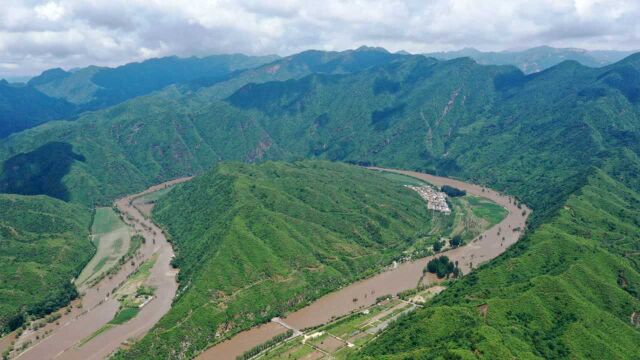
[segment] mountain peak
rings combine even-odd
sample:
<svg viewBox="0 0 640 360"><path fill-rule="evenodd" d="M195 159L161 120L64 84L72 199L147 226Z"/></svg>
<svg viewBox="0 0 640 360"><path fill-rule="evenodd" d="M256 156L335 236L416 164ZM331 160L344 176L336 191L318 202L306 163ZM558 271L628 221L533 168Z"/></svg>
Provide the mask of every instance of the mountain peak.
<svg viewBox="0 0 640 360"><path fill-rule="evenodd" d="M389 53L389 51L384 48L380 47L372 47L364 45L359 47L354 51L365 51L369 52L373 51L380 52Z"/></svg>

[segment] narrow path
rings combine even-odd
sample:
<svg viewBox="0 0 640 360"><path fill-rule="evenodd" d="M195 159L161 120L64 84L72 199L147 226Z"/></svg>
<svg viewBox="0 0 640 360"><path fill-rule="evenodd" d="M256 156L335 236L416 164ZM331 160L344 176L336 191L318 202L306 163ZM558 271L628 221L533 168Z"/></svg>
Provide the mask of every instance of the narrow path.
<svg viewBox="0 0 640 360"><path fill-rule="evenodd" d="M354 311L373 305L379 296L398 293L415 287L419 280L426 285L437 280L433 274L428 274L423 278L423 269L434 256L430 256L417 260L403 263L394 268L357 282L324 296L306 307L292 313L281 320L293 328L303 329L325 324L334 318L346 315ZM492 259L503 253L522 236L530 210L523 205L520 209L515 203L514 198L484 187L452 179L410 171L376 168L369 168L374 171L383 170L411 176L428 182L437 186L448 185L464 190L469 194L488 199L504 207L508 212L507 216L499 223L484 232L467 245L443 252L437 255L446 255L453 261L458 261L460 269L466 274L479 265ZM199 355L198 359L232 360L245 351L263 343L283 331L283 327L273 328L261 326L240 333L231 338L208 349Z"/></svg>

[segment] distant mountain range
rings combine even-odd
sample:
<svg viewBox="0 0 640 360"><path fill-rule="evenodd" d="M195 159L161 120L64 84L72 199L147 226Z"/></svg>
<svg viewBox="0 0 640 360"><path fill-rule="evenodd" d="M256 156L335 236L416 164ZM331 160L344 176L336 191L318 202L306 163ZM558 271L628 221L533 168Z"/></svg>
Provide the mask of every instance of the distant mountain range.
<svg viewBox="0 0 640 360"><path fill-rule="evenodd" d="M147 60L139 63L131 63L113 68L93 66L68 71L58 68L50 69L24 83L0 82L0 138L48 121L64 119L72 120L79 114L104 108L174 85L188 86L192 88L208 87L229 78L240 83L251 82L252 72L242 74L241 81L231 74L277 61L279 57L274 55L262 56L250 56L234 54L203 57L178 58L174 56ZM480 64L495 65L514 65L526 73L538 72L566 60L573 60L590 67L600 67L620 60L632 53L623 51L590 51L579 49L562 49L543 46L522 51L483 52L470 48L449 52L428 53L424 56L447 60L462 57L470 57ZM404 51L391 54L382 48L364 46L354 51L376 53L381 58L411 54ZM307 72L326 72L332 65L331 61L322 60L318 63L299 64L308 67ZM333 72L349 72L348 64L341 64L347 68L331 70ZM300 71L295 64L291 64L292 72ZM24 106L24 99L28 99L28 107ZM300 54L313 54L314 50ZM301 59L300 56L286 58ZM282 77L269 78L274 81Z"/></svg>
<svg viewBox="0 0 640 360"><path fill-rule="evenodd" d="M40 75L32 78L26 83L15 83L11 84L4 80L0 81L0 138L51 120L70 119L83 112L101 109L163 88L169 85L193 82L199 86L212 84L223 79L236 71L257 66L276 60L278 56L260 56L256 57L235 54L201 57L179 58L175 56L149 60L139 63L132 63L113 68L92 66L68 71L58 68L47 70Z"/></svg>
<svg viewBox="0 0 640 360"><path fill-rule="evenodd" d="M601 67L616 62L633 53L633 51L620 51L606 50L592 51L574 48L555 48L547 46L541 46L525 50L518 51L483 52L472 48L465 48L457 51L424 53L425 56L446 60L463 57L470 57L480 64L491 65L512 65L516 66L526 73L531 73L538 72L567 60L573 60L590 67Z"/></svg>
<svg viewBox="0 0 640 360"><path fill-rule="evenodd" d="M0 192L40 196L35 199L52 197L88 208L171 178L204 173L222 162L256 163L278 160L314 159L412 169L454 177L492 187L514 196L534 209L525 238L494 261L481 266L437 297L434 303L395 325L352 358L473 358L482 353L485 358L638 358L640 296L640 88L640 52L605 66L592 68L575 61L563 61L530 75L511 65L482 65L467 57L445 60L420 55L394 54L374 47L339 52L307 51L238 70L224 65L218 76L200 79L182 74L169 85L139 86L132 80L147 75L131 73L131 91L126 81L101 82L95 79L76 93L63 84L74 75L54 71L26 85L31 89L57 84L58 98L77 106L121 101L113 106L77 114L76 121L53 121L0 139ZM234 294L234 286L222 288L207 275L199 275L179 252L176 261L185 267L180 279L181 292L193 281L199 283L183 293L153 331L115 359L189 358L223 338L217 338L193 304L208 304L214 294ZM173 205L161 203L157 214L168 220L188 206L197 205L196 211L238 203L246 212L241 223L258 222L268 205L291 211L288 203L298 188L283 186L273 164L262 167L268 181L256 201L238 198L232 190L223 198L218 182L232 178L220 170L185 186ZM255 312L259 305L274 307L294 300L269 287L260 292L261 302L228 302L235 314ZM346 188L341 199L310 186L319 198L337 201L323 210L326 216L345 212L359 188L357 180ZM213 243L195 233L184 250L207 259L215 258ZM220 320L246 327L263 319L221 314ZM217 273L234 280L247 260L241 259ZM252 246L262 241L233 237L224 244ZM208 215L199 215L199 228L224 229L210 224ZM289 178L301 180L318 176L315 169ZM174 223L173 229L195 230L192 222ZM7 311L6 319L23 319L25 314L15 314L16 305ZM249 182L234 181L227 189L241 185L251 189ZM0 326L11 330L21 323L16 320ZM113 93L90 89L97 82ZM0 237L16 232L6 224ZM257 282L264 277L261 271L251 272ZM294 263L290 269L309 270ZM15 264L28 264L28 255ZM15 91L26 89L5 84ZM384 224L384 216L375 221Z"/></svg>

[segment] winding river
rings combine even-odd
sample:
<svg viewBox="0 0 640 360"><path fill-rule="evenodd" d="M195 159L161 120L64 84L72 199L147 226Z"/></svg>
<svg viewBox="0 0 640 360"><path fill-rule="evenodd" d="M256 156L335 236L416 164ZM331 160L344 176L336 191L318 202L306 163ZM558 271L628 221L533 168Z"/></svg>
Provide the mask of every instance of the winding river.
<svg viewBox="0 0 640 360"><path fill-rule="evenodd" d="M17 341L17 345L25 341L32 341L33 345L18 355L17 359L101 359L107 357L130 339L141 338L169 310L177 289L176 272L170 265L173 249L161 230L132 205L132 201L141 196L190 179L181 178L154 186L140 193L117 200L115 204L125 216L125 221L147 239L134 259L137 265L157 254L158 258L151 270L149 283L157 288L155 298L142 308L136 317L124 324L113 327L80 346L81 342L110 321L118 311L119 303L110 293L117 288L138 268L131 262L125 263L115 275L87 288L81 288L82 298L74 302L71 312L62 314L57 324L47 324L39 333L46 331L47 335L36 340L34 332L26 331ZM405 263L340 289L321 298L309 305L288 315L279 322L272 322L254 327L208 349L199 355L200 359L232 360L244 352L287 330L286 326L297 330L317 326L361 308L373 305L378 296L397 293L415 287L421 279L425 285L436 280L434 276L423 277L423 269L432 256ZM411 176L439 186L450 185L464 190L470 194L488 199L508 209L508 215L499 223L465 246L443 252L451 259L458 262L463 272L467 273L477 266L498 256L519 239L530 211L527 207L518 208L513 198L490 189L456 180L416 172L390 169L369 168L373 171L384 170Z"/></svg>
<svg viewBox="0 0 640 360"><path fill-rule="evenodd" d="M373 305L379 295L396 294L402 291L416 287L421 278L425 285L437 280L434 275L423 277L423 269L434 256L430 256L413 261L402 263L398 267L354 283L322 297L311 304L286 316L281 322L295 329L303 329L324 324L337 317L343 316L361 308ZM520 209L515 203L514 198L480 186L452 179L417 172L371 167L373 171L389 171L417 178L438 186L449 185L464 190L469 194L488 199L508 209L508 214L502 221L486 231L467 245L446 251L438 255L446 255L453 261L458 261L463 273L467 273L477 266L494 258L503 253L510 246L517 242L523 233L530 210L524 206ZM282 324L274 322L252 328L210 348L200 354L199 359L232 360L246 351L287 330Z"/></svg>
<svg viewBox="0 0 640 360"><path fill-rule="evenodd" d="M125 222L146 239L132 261L127 261L112 278L107 277L92 287L80 287L81 299L73 302L73 310L69 313L59 312L63 316L54 324L49 324L38 332L26 331L18 340L17 345L27 340L34 343L15 358L23 360L62 359L103 359L116 350L129 339L141 338L170 308L177 289L176 272L169 264L174 255L172 247L159 227L144 217L137 208L131 204L134 199L141 196L190 179L182 178L153 186L143 192L125 197L116 201L115 205L123 213ZM136 317L126 323L115 326L103 332L89 341L82 342L110 321L116 313L120 304L111 294L116 289L134 272L140 264L153 256L157 256L147 281L149 285L156 287L155 297L142 308ZM49 333L42 338L44 331Z"/></svg>

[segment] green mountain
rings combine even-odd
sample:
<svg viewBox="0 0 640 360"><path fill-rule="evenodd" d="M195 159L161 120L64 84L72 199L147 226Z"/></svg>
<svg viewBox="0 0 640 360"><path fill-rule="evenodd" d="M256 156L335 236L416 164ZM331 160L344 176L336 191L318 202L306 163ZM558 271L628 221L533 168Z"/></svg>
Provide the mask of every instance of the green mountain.
<svg viewBox="0 0 640 360"><path fill-rule="evenodd" d="M6 140L0 146L0 160L5 159L0 177L0 191L30 194L42 183L49 183L52 188L65 190L44 190L40 192L64 199L91 205L97 202L106 204L119 195L126 194L162 180L205 171L220 160L244 160L248 161L271 158L284 158L289 151L282 150L275 155L269 154L275 151L260 124L248 118L248 113L216 98L223 92L243 86L246 82L260 79L301 77L313 71L324 71L342 73L349 71L358 72L381 63L387 63L405 57L369 49L337 53L307 52L284 59L274 64L238 74L237 78L195 91L171 87L152 95L141 97L107 109L82 115L77 121L50 123ZM57 148L65 151L64 161L66 172L60 173L61 162L59 154L47 150L55 142Z"/></svg>
<svg viewBox="0 0 640 360"><path fill-rule="evenodd" d="M569 198L555 217L532 232L501 257L467 276L436 298L426 307L404 318L352 358L373 359L473 359L478 358L501 359L637 359L639 354L640 333L637 315L640 308L640 258L638 254L640 234L640 176L640 162L635 154L621 163L607 162L603 169L594 169L586 184Z"/></svg>
<svg viewBox="0 0 640 360"><path fill-rule="evenodd" d="M192 82L213 83L224 79L234 72L259 66L276 60L277 56L262 56L254 57L238 54L232 55L217 55L202 57L181 58L174 56L147 60L139 63L131 63L114 68L92 66L68 72L58 68L45 71L40 75L31 79L27 84L52 97L64 99L79 106L80 111L101 109L163 88L169 85Z"/></svg>
<svg viewBox="0 0 640 360"><path fill-rule="evenodd" d="M482 52L473 48L466 48L455 51L426 53L425 56L433 57L439 59L448 60L461 57L469 57L481 64L490 65L512 65L516 66L526 73L532 73L541 71L556 65L567 60L573 60L590 67L599 67L608 65L619 61L633 53L632 51L618 51L600 50L592 51L574 48L555 48L547 46L542 46L519 51Z"/></svg>
<svg viewBox="0 0 640 360"><path fill-rule="evenodd" d="M259 66L276 60L277 56L264 56L254 57L238 55L218 55L200 58L196 57L187 58L169 57L149 60L139 63L132 63L114 68L92 66L67 72L59 68L48 70L29 80L27 84L10 84L4 80L0 80L0 138L41 124L52 120L71 119L83 112L105 108L139 96L147 94L173 84L187 84L193 87L200 87L222 81L238 71Z"/></svg>
<svg viewBox="0 0 640 360"><path fill-rule="evenodd" d="M417 194L403 185L382 175L358 167L327 162L306 161L293 163L267 162L260 165L222 164L206 174L180 186L161 199L153 212L153 218L165 227L172 238L176 253L175 263L179 268L180 294L174 302L172 308L146 337L121 357L128 358L174 358L191 357L213 343L238 331L305 305L310 301L357 279L370 275L400 256L417 238L428 233L437 217L450 218L443 215L432 215Z"/></svg>
<svg viewBox="0 0 640 360"><path fill-rule="evenodd" d="M95 250L88 238L92 212L80 206L43 196L2 195L0 197L0 295L0 334L20 326L28 315L42 316L66 304L77 295L76 290L71 281L78 274L91 257Z"/></svg>
<svg viewBox="0 0 640 360"><path fill-rule="evenodd" d="M261 162L275 159L290 160L313 158L414 169L463 178L516 195L534 209L528 236L501 258L482 268L435 299L433 308L415 313L405 332L396 327L357 356L410 358L459 355L464 358L486 353L488 358L507 356L530 358L637 358L637 326L631 322L633 312L640 313L638 289L638 213L640 134L640 53L602 68L590 68L569 60L528 76L513 66L484 66L466 58L443 61L425 57L386 53L372 48L339 53L305 52L261 67L239 72L216 84L170 86L161 91L81 116L75 122L50 122L0 141L0 190L26 194L46 194L81 204L107 203L119 195L143 189L147 185L183 175L203 173L221 161ZM208 312L195 312L182 329L165 336L158 329L168 329L182 319L189 302L184 294L173 309L141 343L164 352L164 344L176 344L182 331L198 324L214 323ZM185 281L219 284L220 279L199 277L200 265L183 259L218 246L195 235L178 257ZM170 215L188 211L167 203L158 208L160 218L177 234L204 231L188 224L171 224ZM231 192L220 183L220 194L212 192L200 207L214 213L232 202L213 200ZM203 333L188 346L187 353L206 345L216 333ZM259 221L262 211L242 213L243 222ZM475 307L488 303L488 318L480 318ZM192 294L195 305L210 293ZM181 203L198 202L198 197L185 195ZM235 229L242 238L251 243L251 237ZM280 192L274 184L264 194Z"/></svg>
<svg viewBox="0 0 640 360"><path fill-rule="evenodd" d="M42 93L31 87L20 84L10 84L5 80L0 80L0 139L4 138L13 133L39 125L47 121L64 118L68 118L74 115L75 111L75 106L67 101L50 97Z"/></svg>

